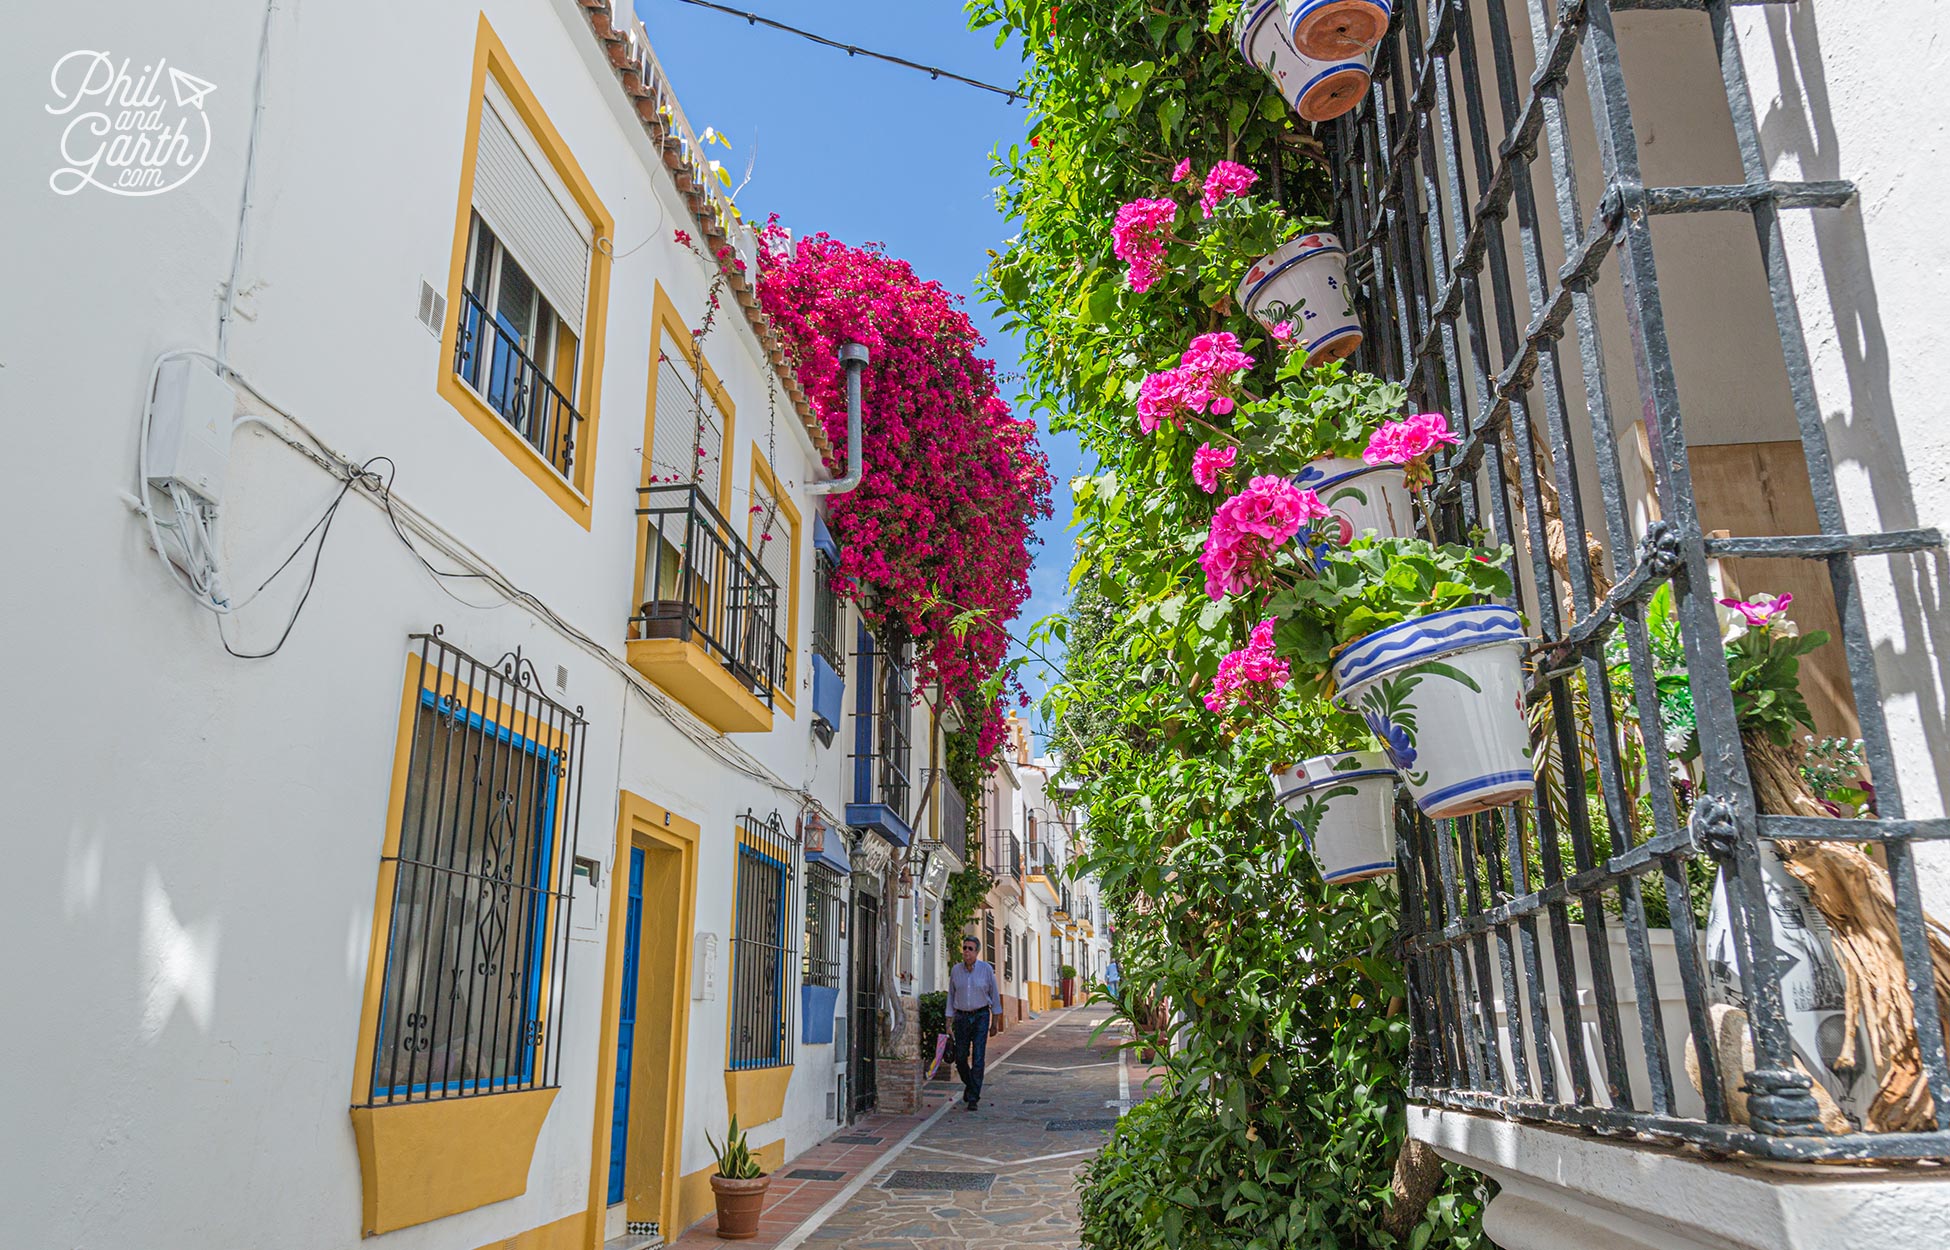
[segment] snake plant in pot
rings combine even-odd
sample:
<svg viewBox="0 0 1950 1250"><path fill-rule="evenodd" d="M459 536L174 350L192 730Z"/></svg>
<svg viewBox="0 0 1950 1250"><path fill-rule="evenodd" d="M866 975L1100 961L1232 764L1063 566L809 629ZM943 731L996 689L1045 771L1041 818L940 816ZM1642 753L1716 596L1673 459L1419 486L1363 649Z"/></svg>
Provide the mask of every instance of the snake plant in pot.
<svg viewBox="0 0 1950 1250"><path fill-rule="evenodd" d="M710 1178L717 1209L717 1237L729 1240L751 1239L756 1235L770 1178L751 1151L734 1113L722 1146L706 1133L707 1141L717 1161L717 1170Z"/></svg>

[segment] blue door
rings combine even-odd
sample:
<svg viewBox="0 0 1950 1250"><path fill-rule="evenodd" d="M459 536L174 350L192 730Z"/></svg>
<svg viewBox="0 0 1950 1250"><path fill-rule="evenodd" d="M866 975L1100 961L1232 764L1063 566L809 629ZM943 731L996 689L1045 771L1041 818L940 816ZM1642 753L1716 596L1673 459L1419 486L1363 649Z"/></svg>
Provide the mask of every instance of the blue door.
<svg viewBox="0 0 1950 1250"><path fill-rule="evenodd" d="M636 1013L645 854L644 849L633 847L630 854L629 887L626 907L622 983L619 1010L611 1150L607 1202L612 1205L623 1201L628 1132L628 1113Z"/></svg>

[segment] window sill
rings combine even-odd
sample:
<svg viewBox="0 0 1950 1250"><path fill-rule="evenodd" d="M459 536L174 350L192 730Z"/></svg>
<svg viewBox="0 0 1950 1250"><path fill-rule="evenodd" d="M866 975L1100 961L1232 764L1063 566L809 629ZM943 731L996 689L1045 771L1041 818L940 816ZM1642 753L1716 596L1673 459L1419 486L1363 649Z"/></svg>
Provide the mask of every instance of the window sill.
<svg viewBox="0 0 1950 1250"><path fill-rule="evenodd" d="M626 650L630 666L680 702L721 733L766 732L773 727L773 711L741 685L701 645L684 639L653 639L628 640Z"/></svg>
<svg viewBox="0 0 1950 1250"><path fill-rule="evenodd" d="M724 1073L729 1115L737 1116L741 1128L748 1128L778 1119L782 1114L786 1093L794 1068L791 1064L770 1067L729 1070Z"/></svg>
<svg viewBox="0 0 1950 1250"><path fill-rule="evenodd" d="M538 1134L558 1090L546 1089L374 1107L354 1107L351 1112L361 1167L364 1235L371 1236L433 1220L524 1194Z"/></svg>

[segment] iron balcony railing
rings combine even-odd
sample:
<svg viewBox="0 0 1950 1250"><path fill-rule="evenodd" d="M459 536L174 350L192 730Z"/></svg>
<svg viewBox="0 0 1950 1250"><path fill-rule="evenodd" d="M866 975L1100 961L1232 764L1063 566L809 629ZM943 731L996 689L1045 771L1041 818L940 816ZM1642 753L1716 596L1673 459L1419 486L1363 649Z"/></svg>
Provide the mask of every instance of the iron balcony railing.
<svg viewBox="0 0 1950 1250"><path fill-rule="evenodd" d="M1029 873L1052 877L1058 875L1060 870L1057 859L1049 843L1039 840L1033 840L1028 844L1026 866Z"/></svg>
<svg viewBox="0 0 1950 1250"><path fill-rule="evenodd" d="M1421 1103L1677 1141L1782 1160L1950 1157L1950 1081L1913 843L1950 837L1950 819L1907 819L1855 565L1858 559L1940 549L1937 532L1849 533L1783 242L1782 212L1843 207L1855 196L1851 183L1773 180L1728 0L1528 0L1529 37L1517 36L1501 0L1435 0L1399 6L1364 108L1334 123L1328 138L1338 212L1367 334L1357 364L1408 384L1411 408L1447 411L1464 433L1425 494L1437 530L1452 540L1478 530L1515 545L1525 568L1516 602L1538 634L1529 702L1541 745L1570 766L1571 783L1521 806L1432 824L1404 806L1401 834L1402 941L1412 988L1411 1096ZM1657 216L1744 212L1753 224L1820 533L1802 536L1718 538L1702 531L1654 243ZM1796 838L1876 849L1888 867L1914 1019L1923 1124L1917 1132L1826 1132L1808 1073L1797 1062L1780 972L1803 921L1770 908L1761 873L1774 845ZM1736 715L1708 566L1716 556L1808 561L1826 566L1876 813L1846 820L1758 813ZM1647 186L1613 11L1647 10L1636 30L1693 19L1656 10L1705 9L1744 182L1721 186ZM1702 748L1691 787L1673 786L1644 610L1654 591L1669 584ZM1754 1058L1729 1082L1713 1017L1702 938L1688 902L1688 866L1703 854L1720 872L1730 924L1712 970L1735 981ZM1644 418L1650 491L1628 491L1611 390L1627 388ZM1617 280L1635 376L1608 378L1596 286L1608 271ZM1574 170L1572 108L1562 99L1579 59L1596 139L1596 169ZM1665 1014L1645 907L1649 888L1671 899L1667 996L1680 1020ZM1617 637L1630 667L1617 690L1606 644ZM1746 1092L1746 1117L1731 1114L1734 1085ZM1640 766L1628 771L1626 744L1636 739Z"/></svg>
<svg viewBox="0 0 1950 1250"><path fill-rule="evenodd" d="M638 515L644 526L643 600L632 622L633 638L676 638L701 645L733 678L770 706L786 649L777 629L779 591L758 558L696 484L665 484L640 487Z"/></svg>
<svg viewBox="0 0 1950 1250"><path fill-rule="evenodd" d="M1023 875L1022 843L1013 831L1006 829L994 829L989 832L988 840L989 854L989 869L997 879L1020 880Z"/></svg>
<svg viewBox="0 0 1950 1250"><path fill-rule="evenodd" d="M912 680L908 638L892 630L886 639L876 638L873 632L862 625L856 673L871 686L861 688L856 704L855 803L884 805L905 823L909 818L911 752L909 723L912 712ZM860 756L865 756L865 769L859 768Z"/></svg>
<svg viewBox="0 0 1950 1250"><path fill-rule="evenodd" d="M940 768L925 768L920 771L922 788L929 796L929 810L916 819L921 825L919 834L928 843L946 848L958 861L966 858L965 846L968 821L968 809L966 801L945 770Z"/></svg>
<svg viewBox="0 0 1950 1250"><path fill-rule="evenodd" d="M815 593L812 629L812 650L830 664L835 672L843 676L846 671L844 650L840 640L841 613L839 595L832 589L831 580L837 567L823 550L814 550Z"/></svg>
<svg viewBox="0 0 1950 1250"><path fill-rule="evenodd" d="M581 414L535 361L523 349L519 338L500 325L474 293L463 289L453 365L454 372L565 478L572 476Z"/></svg>

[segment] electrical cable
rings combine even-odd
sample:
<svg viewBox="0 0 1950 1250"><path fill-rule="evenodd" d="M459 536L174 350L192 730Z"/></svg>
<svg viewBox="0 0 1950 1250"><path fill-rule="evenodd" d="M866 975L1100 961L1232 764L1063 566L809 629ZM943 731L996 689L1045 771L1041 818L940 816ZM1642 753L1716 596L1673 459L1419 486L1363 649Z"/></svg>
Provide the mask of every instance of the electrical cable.
<svg viewBox="0 0 1950 1250"><path fill-rule="evenodd" d="M878 52L842 42L747 11L738 9L710 0L679 0L683 3L744 19L751 25L763 25L801 38L817 44L846 52L850 56L865 56L924 73L936 80L944 78L1004 97L1011 103L1026 98L1021 91L998 86L933 66L923 64L895 55Z"/></svg>

